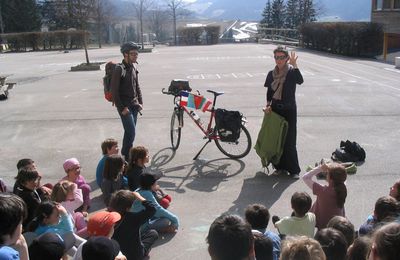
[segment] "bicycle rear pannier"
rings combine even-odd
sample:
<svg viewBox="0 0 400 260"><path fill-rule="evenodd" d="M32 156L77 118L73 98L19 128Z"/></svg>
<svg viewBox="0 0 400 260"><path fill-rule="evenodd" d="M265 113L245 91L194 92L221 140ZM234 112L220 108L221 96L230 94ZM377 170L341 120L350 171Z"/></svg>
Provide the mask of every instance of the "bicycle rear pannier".
<svg viewBox="0 0 400 260"><path fill-rule="evenodd" d="M241 130L242 120L242 114L238 111L230 111L223 109L217 109L215 113L216 126L220 139L220 141L225 142L233 142L239 139Z"/></svg>
<svg viewBox="0 0 400 260"><path fill-rule="evenodd" d="M192 90L189 85L189 81L185 80L174 79L176 80L172 80L168 89L168 91L176 96L180 95L181 90L182 91L186 91L190 92Z"/></svg>

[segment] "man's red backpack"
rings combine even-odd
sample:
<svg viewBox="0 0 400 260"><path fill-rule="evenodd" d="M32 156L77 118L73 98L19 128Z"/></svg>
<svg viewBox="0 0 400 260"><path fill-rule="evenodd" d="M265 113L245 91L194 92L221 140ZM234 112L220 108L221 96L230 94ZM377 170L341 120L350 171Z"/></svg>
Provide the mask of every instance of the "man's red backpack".
<svg viewBox="0 0 400 260"><path fill-rule="evenodd" d="M112 76L116 67L119 66L122 68L121 78L125 77L126 73L125 65L122 63L116 63L112 61L109 61L105 66L105 76L103 77L104 95L105 99L110 102L113 102L112 91L111 86L111 82Z"/></svg>

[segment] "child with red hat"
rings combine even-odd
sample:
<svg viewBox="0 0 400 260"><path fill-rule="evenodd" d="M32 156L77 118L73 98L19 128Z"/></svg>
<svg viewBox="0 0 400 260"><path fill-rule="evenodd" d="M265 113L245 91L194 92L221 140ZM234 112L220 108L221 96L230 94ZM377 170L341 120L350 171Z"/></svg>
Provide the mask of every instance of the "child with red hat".
<svg viewBox="0 0 400 260"><path fill-rule="evenodd" d="M90 237L89 240L94 237L104 237L110 240L114 233L114 225L121 219L121 215L117 212L100 211L92 215L89 219L87 227L87 231ZM78 248L73 260L82 260L82 250L85 243L82 243ZM122 260L127 258L123 255L120 251L116 259L117 260ZM113 243L118 243L113 240Z"/></svg>

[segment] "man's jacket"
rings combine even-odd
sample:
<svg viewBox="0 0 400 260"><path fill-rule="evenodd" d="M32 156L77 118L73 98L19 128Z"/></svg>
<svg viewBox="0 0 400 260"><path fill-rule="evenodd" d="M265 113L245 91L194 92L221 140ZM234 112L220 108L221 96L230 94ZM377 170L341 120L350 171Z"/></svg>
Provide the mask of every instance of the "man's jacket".
<svg viewBox="0 0 400 260"><path fill-rule="evenodd" d="M288 124L286 120L281 116L274 112L268 114L264 114L264 117L261 129L260 129L256 143L254 149L255 147L256 152L261 159L262 167L267 167L271 163L275 165L278 164L282 155L284 147L286 135L288 130Z"/></svg>

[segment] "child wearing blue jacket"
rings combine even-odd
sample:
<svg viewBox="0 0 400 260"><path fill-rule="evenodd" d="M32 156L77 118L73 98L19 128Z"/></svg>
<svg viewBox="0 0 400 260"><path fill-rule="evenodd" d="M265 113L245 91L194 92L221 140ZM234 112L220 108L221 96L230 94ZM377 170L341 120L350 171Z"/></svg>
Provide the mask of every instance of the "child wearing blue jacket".
<svg viewBox="0 0 400 260"><path fill-rule="evenodd" d="M152 218L142 227L145 230L150 229L154 229L161 233L176 233L179 226L179 221L178 217L168 210L163 208L157 201L152 192L158 189L157 179L153 174L149 173L143 173L140 177L140 188L136 190L138 193L148 201L152 202L156 208L156 212ZM133 212L138 212L144 210L144 206L137 200L133 204L131 210Z"/></svg>

